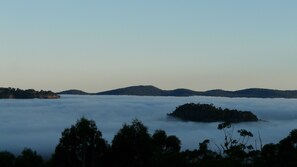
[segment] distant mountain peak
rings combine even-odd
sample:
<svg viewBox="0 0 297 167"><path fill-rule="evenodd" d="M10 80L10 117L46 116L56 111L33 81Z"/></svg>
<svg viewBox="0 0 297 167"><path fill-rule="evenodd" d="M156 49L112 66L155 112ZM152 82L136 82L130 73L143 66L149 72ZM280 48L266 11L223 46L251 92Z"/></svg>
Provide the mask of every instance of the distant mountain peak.
<svg viewBox="0 0 297 167"><path fill-rule="evenodd" d="M154 86L150 85L141 85L137 86L132 86L123 88L115 89L107 91L97 93L97 95L111 95L109 94L116 95L131 95L148 96L162 96L162 90Z"/></svg>
<svg viewBox="0 0 297 167"><path fill-rule="evenodd" d="M122 88L118 88L121 89L141 89L139 88L146 89L155 89L162 90L152 85L138 85L136 86L130 86Z"/></svg>
<svg viewBox="0 0 297 167"><path fill-rule="evenodd" d="M65 94L80 95L85 95L89 94L89 93L76 89L71 89L57 93L60 94Z"/></svg>

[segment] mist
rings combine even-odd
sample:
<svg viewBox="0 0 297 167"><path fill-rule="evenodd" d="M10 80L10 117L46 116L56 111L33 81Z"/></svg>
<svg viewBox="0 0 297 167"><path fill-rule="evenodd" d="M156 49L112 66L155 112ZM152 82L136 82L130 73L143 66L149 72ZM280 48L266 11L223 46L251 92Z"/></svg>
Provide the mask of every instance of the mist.
<svg viewBox="0 0 297 167"><path fill-rule="evenodd" d="M290 131L297 128L297 99L270 99L246 98L198 97L200 96L188 97L150 97L128 96L86 96L64 95L59 99L50 100L40 99L19 100L13 99L6 99L0 100L0 151L6 150L18 154L26 147L34 149L41 155L48 157L54 152L55 147L58 143L61 136L61 132L66 128L76 123L79 118L84 117L95 121L104 138L110 143L115 135L124 123L130 123L134 119L139 119L144 125L148 127L151 134L158 129L162 129L166 131L168 135L175 135L182 141L182 149L197 149L200 141L201 142L205 139L211 139L211 148L216 149L215 145L220 145L223 141L223 132L217 129L218 122L212 123L202 123L186 122L167 117L167 114L173 111L176 107L185 103L211 103L218 107L248 111L251 111L259 117L263 121L248 123L233 124L234 137L236 138L236 130L243 128L252 132L254 136L250 141L258 145L261 137L263 144L272 143L276 143L288 135Z"/></svg>

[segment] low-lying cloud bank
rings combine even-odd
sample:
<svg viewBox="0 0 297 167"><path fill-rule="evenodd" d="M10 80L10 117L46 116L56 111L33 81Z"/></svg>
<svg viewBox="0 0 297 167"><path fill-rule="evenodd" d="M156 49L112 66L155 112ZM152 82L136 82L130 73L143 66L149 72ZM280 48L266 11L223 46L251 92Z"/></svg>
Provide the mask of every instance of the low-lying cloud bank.
<svg viewBox="0 0 297 167"><path fill-rule="evenodd" d="M246 129L254 133L254 138L250 141L259 143L258 131L259 132L263 143L277 142L288 135L291 130L297 128L296 124L297 116L297 99L268 99L246 98L195 97L147 97L125 96L62 96L62 99L52 100L41 100L37 99L29 100L0 100L0 150L7 150L17 154L25 147L33 148L39 153L45 156L49 156L54 150L61 136L62 131L76 122L82 116L95 121L104 138L110 142L114 136L124 123L129 123L134 119L139 119L148 127L151 134L157 129L163 129L170 135L176 135L182 142L182 149L193 149L197 148L199 143L206 139L210 139L213 144L221 144L223 139L223 133L217 129L218 123L205 123L183 122L168 118L166 114L171 112L178 106L188 102L201 103L212 103L218 107L251 111L261 119L266 121L247 123L234 124L234 133L236 133L236 129Z"/></svg>

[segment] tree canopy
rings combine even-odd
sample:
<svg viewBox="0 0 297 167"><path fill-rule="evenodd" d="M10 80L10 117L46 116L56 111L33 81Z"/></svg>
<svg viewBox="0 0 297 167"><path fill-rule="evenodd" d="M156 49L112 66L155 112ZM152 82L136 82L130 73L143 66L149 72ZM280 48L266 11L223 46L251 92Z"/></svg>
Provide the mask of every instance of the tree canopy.
<svg viewBox="0 0 297 167"><path fill-rule="evenodd" d="M55 150L54 158L56 166L81 167L92 167L104 163L104 157L109 147L106 141L102 137L102 133L98 130L96 125L94 121L88 120L85 118L81 118L76 124L71 126L70 128L66 128L62 133L62 137L61 137L60 141Z"/></svg>
<svg viewBox="0 0 297 167"><path fill-rule="evenodd" d="M112 152L117 166L121 166L121 165L125 166L138 167L151 166L150 161L152 157L152 147L151 138L148 132L148 129L138 120L134 120L131 125L127 124L124 124L122 128L119 131L114 137L112 141Z"/></svg>

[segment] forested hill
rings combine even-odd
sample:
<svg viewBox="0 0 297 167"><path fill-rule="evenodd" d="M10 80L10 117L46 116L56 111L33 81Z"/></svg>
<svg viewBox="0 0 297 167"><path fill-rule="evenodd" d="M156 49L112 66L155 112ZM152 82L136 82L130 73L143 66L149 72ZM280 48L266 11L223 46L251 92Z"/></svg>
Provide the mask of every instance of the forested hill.
<svg viewBox="0 0 297 167"><path fill-rule="evenodd" d="M64 91L57 93L60 94L65 94L80 95L89 95L89 93L79 90L75 89L72 89Z"/></svg>
<svg viewBox="0 0 297 167"><path fill-rule="evenodd" d="M228 97L245 97L266 98L297 98L297 90L289 90L285 91L281 90L266 89L254 88L240 90L234 91L216 90L202 91L195 91L187 89L164 90L163 90L153 86L132 86L130 87L122 88L113 90L96 93L98 95L130 95L151 96L196 96L194 95L203 96Z"/></svg>
<svg viewBox="0 0 297 167"><path fill-rule="evenodd" d="M195 91L187 89L164 90L158 88L154 86L148 85L150 86L146 86L140 85L142 86L134 86L116 89L101 92L97 93L92 93L92 95L124 95L147 96L203 96L226 97L240 97L263 98L297 98L297 90L277 90L269 89L253 88L234 91L227 91L218 89L214 90L204 91ZM82 91L76 90L74 91L65 91L58 93L61 94L78 94L76 95L89 94L87 93Z"/></svg>
<svg viewBox="0 0 297 167"><path fill-rule="evenodd" d="M297 98L297 90L277 90L271 89L253 88L249 88L251 89L246 89L234 91L217 90L213 90L202 92L201 91L201 95L210 96L230 97L245 97L264 98Z"/></svg>
<svg viewBox="0 0 297 167"><path fill-rule="evenodd" d="M44 99L56 99L61 97L55 93L51 91L46 91L40 90L42 91L36 91L33 89L29 89L25 90L12 88L0 88L0 99L31 99L35 98Z"/></svg>
<svg viewBox="0 0 297 167"><path fill-rule="evenodd" d="M123 88L106 91L102 92L96 93L96 95L127 95L146 96L192 96L199 95L199 92L193 91L194 90L184 89L167 90L163 90L153 86L144 86L140 85L142 86L134 86Z"/></svg>

